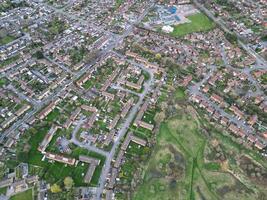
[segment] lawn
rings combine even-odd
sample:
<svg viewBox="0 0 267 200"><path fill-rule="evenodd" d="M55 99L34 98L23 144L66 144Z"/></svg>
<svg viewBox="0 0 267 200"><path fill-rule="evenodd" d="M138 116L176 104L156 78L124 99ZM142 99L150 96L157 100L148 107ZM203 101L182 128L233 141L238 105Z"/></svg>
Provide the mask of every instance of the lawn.
<svg viewBox="0 0 267 200"><path fill-rule="evenodd" d="M0 81L0 87L1 87L6 84L7 80L5 78L1 78Z"/></svg>
<svg viewBox="0 0 267 200"><path fill-rule="evenodd" d="M172 36L179 37L183 36L190 33L197 32L208 31L214 28L215 26L215 25L207 16L202 13L198 13L188 17L188 19L192 22L188 23L182 24L175 26L174 25L174 30L171 34Z"/></svg>
<svg viewBox="0 0 267 200"><path fill-rule="evenodd" d="M33 199L32 190L33 189L30 189L24 192L20 193L18 193L18 194L11 197L10 200L31 200Z"/></svg>
<svg viewBox="0 0 267 200"><path fill-rule="evenodd" d="M0 45L4 45L9 43L16 39L15 37L8 35L4 36L6 37L0 38Z"/></svg>
<svg viewBox="0 0 267 200"><path fill-rule="evenodd" d="M185 88L182 87L178 87L175 92L175 99L179 101L185 100L186 99Z"/></svg>

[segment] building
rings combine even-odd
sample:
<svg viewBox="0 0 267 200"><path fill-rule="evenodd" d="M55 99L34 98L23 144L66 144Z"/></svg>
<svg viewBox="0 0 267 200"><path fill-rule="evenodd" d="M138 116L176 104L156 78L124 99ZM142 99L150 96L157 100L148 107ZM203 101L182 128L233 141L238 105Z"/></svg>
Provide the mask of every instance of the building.
<svg viewBox="0 0 267 200"><path fill-rule="evenodd" d="M70 165L74 165L76 161L74 158L69 158L62 155L51 153L47 152L43 154L45 155L45 157L51 160L52 160L66 164Z"/></svg>
<svg viewBox="0 0 267 200"><path fill-rule="evenodd" d="M100 160L90 157L81 155L79 157L79 161L84 162L89 164L89 167L87 171L85 176L84 177L84 182L86 183L90 183L93 176L94 172L96 168L100 163Z"/></svg>

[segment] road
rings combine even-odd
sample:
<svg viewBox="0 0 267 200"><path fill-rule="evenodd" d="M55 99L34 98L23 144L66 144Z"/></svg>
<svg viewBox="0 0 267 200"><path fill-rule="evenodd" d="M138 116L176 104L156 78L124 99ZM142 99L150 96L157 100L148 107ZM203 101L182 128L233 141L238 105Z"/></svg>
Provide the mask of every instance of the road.
<svg viewBox="0 0 267 200"><path fill-rule="evenodd" d="M101 199L101 196L103 192L108 174L111 167L111 163L113 158L114 158L116 149L117 149L122 139L125 135L127 133L128 129L135 117L145 97L148 93L149 92L154 81L154 77L152 72L147 70L148 69L143 69L145 70L150 74L150 78L144 85L144 90L139 97L139 98L138 102L134 105L129 114L118 133L118 137L117 138L114 142L113 146L106 159L105 163L103 167L99 181L99 186L97 190L96 199L99 200ZM123 39L131 33L134 27L134 25L140 23L145 16L154 5L155 5L153 0L150 5L147 8L136 21L136 22L132 23L129 28L125 31L123 35L117 38L112 46L115 47L117 43L118 44L123 41ZM108 51L112 50L114 48L108 47Z"/></svg>
<svg viewBox="0 0 267 200"><path fill-rule="evenodd" d="M106 181L109 171L111 167L111 163L113 158L114 158L116 149L117 149L121 141L124 137L127 132L139 109L142 104L145 97L151 89L151 87L153 84L154 76L153 78L153 73L149 72L151 75L149 81L144 84L144 90L139 97L139 99L137 103L132 107L128 116L125 120L121 128L118 132L118 136L116 140L115 139L114 144L106 159L104 167L103 167L99 182L99 187L97 191L97 198L98 200L101 199L101 195L104 189Z"/></svg>
<svg viewBox="0 0 267 200"><path fill-rule="evenodd" d="M74 129L72 133L72 137L70 141L71 142L76 145L80 147L84 148L90 151L93 151L99 154L104 156L108 156L108 152L107 152L96 147L89 144L85 144L79 141L78 141L76 136L82 125L85 121L86 120L82 117L81 117L77 124L77 125Z"/></svg>
<svg viewBox="0 0 267 200"><path fill-rule="evenodd" d="M74 75L74 74L70 69L65 66L63 65L65 64L61 64L50 58L48 57L50 56L44 55L44 57L52 63L56 65L62 69L66 72L72 75Z"/></svg>

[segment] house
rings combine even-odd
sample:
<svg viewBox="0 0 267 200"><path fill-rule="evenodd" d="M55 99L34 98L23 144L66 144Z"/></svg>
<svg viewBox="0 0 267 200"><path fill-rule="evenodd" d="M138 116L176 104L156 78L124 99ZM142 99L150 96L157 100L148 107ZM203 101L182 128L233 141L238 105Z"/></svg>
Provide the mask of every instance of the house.
<svg viewBox="0 0 267 200"><path fill-rule="evenodd" d="M214 120L218 121L219 120L221 116L219 112L217 111L215 111L212 117L213 117Z"/></svg>
<svg viewBox="0 0 267 200"><path fill-rule="evenodd" d="M61 100L57 99L53 101L46 107L37 115L37 119L38 118L41 120L45 118L55 107L56 107L57 103Z"/></svg>
<svg viewBox="0 0 267 200"><path fill-rule="evenodd" d="M140 120L138 124L139 124L139 126L149 130L152 131L154 127L154 125L152 124L150 124Z"/></svg>
<svg viewBox="0 0 267 200"><path fill-rule="evenodd" d="M228 109L231 110L233 113L234 111L234 113L239 119L244 118L244 113L237 108L237 107L233 105Z"/></svg>
<svg viewBox="0 0 267 200"><path fill-rule="evenodd" d="M230 131L236 135L237 137L238 135L239 129L235 124L231 123L229 127L228 127Z"/></svg>
<svg viewBox="0 0 267 200"><path fill-rule="evenodd" d="M110 131L107 135L104 141L104 145L108 146L110 144L114 137L116 132L114 128L113 130Z"/></svg>
<svg viewBox="0 0 267 200"><path fill-rule="evenodd" d="M119 168L121 165L124 154L124 150L122 149L121 148L116 158L114 165L115 168Z"/></svg>
<svg viewBox="0 0 267 200"><path fill-rule="evenodd" d="M97 118L97 112L93 113L89 119L85 122L84 127L87 128L91 128L96 120Z"/></svg>
<svg viewBox="0 0 267 200"><path fill-rule="evenodd" d="M140 138L132 135L131 138L131 139L133 142L138 144L142 146L146 146L147 143L146 140Z"/></svg>
<svg viewBox="0 0 267 200"><path fill-rule="evenodd" d="M188 85L192 80L193 79L192 75L189 75L185 77L182 82L181 85L184 87L188 86Z"/></svg>
<svg viewBox="0 0 267 200"><path fill-rule="evenodd" d="M125 85L126 83L126 86L139 91L139 89L140 91L142 87L143 86L137 83L135 83L128 81L126 81Z"/></svg>
<svg viewBox="0 0 267 200"><path fill-rule="evenodd" d="M93 176L94 172L96 168L100 163L100 160L87 156L80 155L79 157L79 161L84 162L89 164L89 167L84 178L84 182L86 183L90 183Z"/></svg>
<svg viewBox="0 0 267 200"><path fill-rule="evenodd" d="M226 117L222 117L220 122L223 126L227 126L229 122L229 119Z"/></svg>
<svg viewBox="0 0 267 200"><path fill-rule="evenodd" d="M223 104L224 101L223 98L218 95L213 93L210 98L214 101L219 104Z"/></svg>
<svg viewBox="0 0 267 200"><path fill-rule="evenodd" d="M115 96L115 95L108 92L103 91L102 93L102 97L103 95L106 99L110 100L114 100Z"/></svg>
<svg viewBox="0 0 267 200"><path fill-rule="evenodd" d="M31 106L29 105L25 105L23 106L18 110L15 112L15 115L19 117L20 116L24 113L29 109L30 109Z"/></svg>
<svg viewBox="0 0 267 200"><path fill-rule="evenodd" d="M87 72L89 73L85 73L78 81L76 81L77 86L82 87L83 84L88 81L91 77L91 72Z"/></svg>
<svg viewBox="0 0 267 200"><path fill-rule="evenodd" d="M13 147L12 146L15 142L15 140L11 138L8 138L4 145L4 147L9 148Z"/></svg>
<svg viewBox="0 0 267 200"><path fill-rule="evenodd" d="M71 115L70 118L67 119L67 120L63 125L64 128L68 129L76 118L80 113L81 112L81 108L79 107L77 108L76 109Z"/></svg>
<svg viewBox="0 0 267 200"><path fill-rule="evenodd" d="M255 143L257 140L256 136L255 136L251 134L249 134L247 138L247 140L251 142L251 143Z"/></svg>
<svg viewBox="0 0 267 200"><path fill-rule="evenodd" d="M121 113L121 117L124 118L125 118L127 114L132 106L134 102L134 98L130 98L126 103L123 108Z"/></svg>
<svg viewBox="0 0 267 200"><path fill-rule="evenodd" d="M109 189L113 189L115 185L116 179L116 178L118 175L118 169L116 168L112 168L111 170L111 174L107 188L108 186Z"/></svg>
<svg viewBox="0 0 267 200"><path fill-rule="evenodd" d="M248 121L248 124L252 126L256 123L258 119L257 115L253 115L252 117L251 115Z"/></svg>
<svg viewBox="0 0 267 200"><path fill-rule="evenodd" d="M256 140L255 146L257 149L262 150L267 146L262 142L258 140L257 142Z"/></svg>
<svg viewBox="0 0 267 200"><path fill-rule="evenodd" d="M49 144L56 132L59 128L58 126L54 125L53 125L50 129L49 131L44 138L38 148L39 151L43 153L45 152L45 150Z"/></svg>
<svg viewBox="0 0 267 200"><path fill-rule="evenodd" d="M134 125L137 126L139 125L139 122L142 118L144 114L148 107L148 101L145 101L143 105L141 107L134 122Z"/></svg>
<svg viewBox="0 0 267 200"><path fill-rule="evenodd" d="M82 109L88 112L97 112L98 111L96 107L93 107L85 105L81 105L81 109Z"/></svg>
<svg viewBox="0 0 267 200"><path fill-rule="evenodd" d="M70 165L74 165L76 161L74 158L69 158L62 155L51 153L47 152L43 154L45 155L45 157L51 160L52 160L66 164Z"/></svg>
<svg viewBox="0 0 267 200"><path fill-rule="evenodd" d="M111 130L115 128L120 119L120 115L118 114L117 114L108 127L109 130Z"/></svg>

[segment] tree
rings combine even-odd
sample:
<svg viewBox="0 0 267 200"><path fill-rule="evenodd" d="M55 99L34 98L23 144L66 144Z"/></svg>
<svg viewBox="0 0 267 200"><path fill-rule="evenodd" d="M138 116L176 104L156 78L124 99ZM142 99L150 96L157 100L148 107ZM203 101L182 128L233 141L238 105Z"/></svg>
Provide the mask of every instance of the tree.
<svg viewBox="0 0 267 200"><path fill-rule="evenodd" d="M161 59L161 54L157 53L155 56L155 57L157 60Z"/></svg>
<svg viewBox="0 0 267 200"><path fill-rule="evenodd" d="M37 51L34 56L38 59L43 59L44 57L43 53L41 51Z"/></svg>
<svg viewBox="0 0 267 200"><path fill-rule="evenodd" d="M72 178L71 177L67 177L64 179L64 183L66 190L70 190L74 184L74 182Z"/></svg>
<svg viewBox="0 0 267 200"><path fill-rule="evenodd" d="M58 193L62 191L61 187L57 184L56 183L52 185L50 189L52 193Z"/></svg>
<svg viewBox="0 0 267 200"><path fill-rule="evenodd" d="M236 44L238 40L237 36L235 35L237 34L231 33L233 34L229 33L226 33L225 36L228 41L233 44Z"/></svg>

